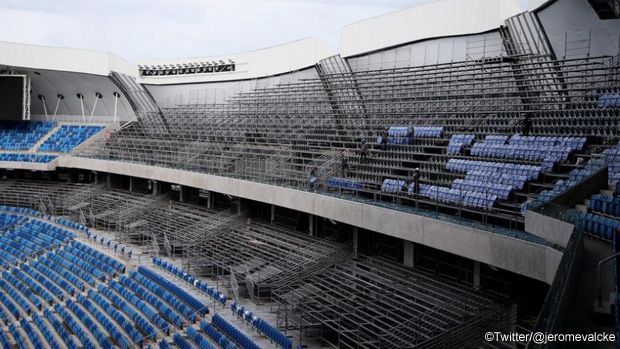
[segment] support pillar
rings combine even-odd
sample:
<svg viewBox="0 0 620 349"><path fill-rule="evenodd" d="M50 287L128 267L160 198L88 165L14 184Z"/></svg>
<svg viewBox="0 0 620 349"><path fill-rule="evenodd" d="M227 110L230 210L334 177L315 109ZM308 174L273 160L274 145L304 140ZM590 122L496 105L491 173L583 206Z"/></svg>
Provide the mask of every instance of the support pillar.
<svg viewBox="0 0 620 349"><path fill-rule="evenodd" d="M185 188L184 186L179 184L179 200L180 202L184 202L185 201L185 197L184 192Z"/></svg>
<svg viewBox="0 0 620 349"><path fill-rule="evenodd" d="M158 182L154 180L152 180L152 193L153 195L157 195L158 193Z"/></svg>
<svg viewBox="0 0 620 349"><path fill-rule="evenodd" d="M358 227L353 227L352 238L352 258L357 258L358 256Z"/></svg>
<svg viewBox="0 0 620 349"><path fill-rule="evenodd" d="M480 262L476 261L474 263L474 270L473 287L475 288L479 288L480 286Z"/></svg>
<svg viewBox="0 0 620 349"><path fill-rule="evenodd" d="M271 204L270 207L270 223L273 223L275 220L275 205Z"/></svg>
<svg viewBox="0 0 620 349"><path fill-rule="evenodd" d="M309 227L308 225L309 234L310 236L314 236L314 215L309 215Z"/></svg>
<svg viewBox="0 0 620 349"><path fill-rule="evenodd" d="M403 252L403 264L408 267L413 268L414 266L414 243L410 241L404 241L403 244L404 251Z"/></svg>
<svg viewBox="0 0 620 349"><path fill-rule="evenodd" d="M112 183L111 184L112 180L111 175L112 174L108 173L106 175L106 183L107 189L111 189Z"/></svg>
<svg viewBox="0 0 620 349"><path fill-rule="evenodd" d="M133 192L133 177L130 177L129 180L129 191L132 192Z"/></svg>

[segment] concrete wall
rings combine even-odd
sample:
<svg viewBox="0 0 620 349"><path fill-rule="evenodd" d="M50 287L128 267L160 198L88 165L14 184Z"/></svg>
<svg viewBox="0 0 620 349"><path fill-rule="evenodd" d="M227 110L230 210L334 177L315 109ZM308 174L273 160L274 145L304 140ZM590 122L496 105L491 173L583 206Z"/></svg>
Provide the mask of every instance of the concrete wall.
<svg viewBox="0 0 620 349"><path fill-rule="evenodd" d="M313 66L320 60L334 54L325 41L317 36L298 40L280 45L247 52L215 56L170 60L155 60L141 61L138 65L160 65L183 64L216 61L222 60L227 63L230 59L236 63L236 70L231 72L167 76L146 76L140 77L139 82L146 84L176 84L229 81L260 78L300 70Z"/></svg>
<svg viewBox="0 0 620 349"><path fill-rule="evenodd" d="M265 88L272 87L278 84L292 83L297 82L301 79L317 78L318 76L315 68L310 68L297 71L269 77L254 79L247 79L236 81L211 82L173 85L144 85L160 107L172 107L176 105L189 104L206 104L223 103L242 92L247 92L259 88Z"/></svg>
<svg viewBox="0 0 620 349"><path fill-rule="evenodd" d="M319 216L435 248L545 282L551 283L563 254L552 248L534 243L435 219L304 191L236 179L167 168L111 161L63 156L59 162L59 167L76 168L112 173L173 183L212 191L271 204Z"/></svg>
<svg viewBox="0 0 620 349"><path fill-rule="evenodd" d="M574 226L571 224L561 220L556 219L530 210L526 212L525 221L525 231L532 234L564 247L566 246L573 232Z"/></svg>
<svg viewBox="0 0 620 349"><path fill-rule="evenodd" d="M426 39L486 32L490 30L496 30L508 18L521 12L517 2L513 0L440 0L375 17L345 26L342 30L341 39L341 55L345 58L385 48Z"/></svg>
<svg viewBox="0 0 620 349"><path fill-rule="evenodd" d="M137 71L135 67L116 55L106 52L96 51L80 49L51 47L5 42L0 42L0 66L6 66L18 68L32 68L37 69L84 73L90 74L107 76L110 71L116 71L129 75L136 76Z"/></svg>
<svg viewBox="0 0 620 349"><path fill-rule="evenodd" d="M458 61L464 61L468 59L479 59L483 57L493 57L502 55L504 49L500 33L496 30L488 33L426 40L380 51L353 57L347 59L353 71L400 68Z"/></svg>
<svg viewBox="0 0 620 349"><path fill-rule="evenodd" d="M552 2L547 6L536 11L539 18L557 58L571 58L585 56L589 51L590 56L611 55L617 55L620 51L620 19L613 19L601 20L590 5L587 0L557 0ZM592 42L587 43L590 37Z"/></svg>

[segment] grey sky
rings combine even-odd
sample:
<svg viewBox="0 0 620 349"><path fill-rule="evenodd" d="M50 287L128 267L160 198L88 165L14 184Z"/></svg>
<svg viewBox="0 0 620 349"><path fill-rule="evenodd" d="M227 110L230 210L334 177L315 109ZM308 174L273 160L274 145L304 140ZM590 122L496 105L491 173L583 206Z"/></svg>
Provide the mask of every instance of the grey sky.
<svg viewBox="0 0 620 349"><path fill-rule="evenodd" d="M347 24L431 0L106 0L102 1L80 0L0 0L0 40L54 46L83 48L110 51L134 63L141 59L196 57L247 51L275 45L310 36L319 36L325 38L335 52L339 51L341 27ZM518 0L524 9L527 0Z"/></svg>

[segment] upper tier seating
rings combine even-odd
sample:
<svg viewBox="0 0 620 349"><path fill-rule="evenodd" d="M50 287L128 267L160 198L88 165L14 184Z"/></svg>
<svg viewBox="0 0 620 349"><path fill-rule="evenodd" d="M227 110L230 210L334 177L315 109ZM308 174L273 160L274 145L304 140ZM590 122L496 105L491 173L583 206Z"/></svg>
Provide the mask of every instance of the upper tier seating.
<svg viewBox="0 0 620 349"><path fill-rule="evenodd" d="M103 129L103 126L91 126L69 125L62 125L59 129L41 144L38 150L48 152L56 152L67 153L71 152L74 148L82 143L98 132Z"/></svg>
<svg viewBox="0 0 620 349"><path fill-rule="evenodd" d="M571 171L567 180L557 180L551 190L545 190L541 191L537 198L532 201L523 203L521 211L524 214L527 209L533 209L539 207L549 201L588 178L590 176L601 169L605 166L605 160L593 158L586 164L585 168L581 169L577 168Z"/></svg>
<svg viewBox="0 0 620 349"><path fill-rule="evenodd" d="M510 138L508 144L502 144L500 140L494 139L491 143L481 142L474 144L471 150L471 154L477 156L516 159L532 161L542 161L542 169L545 171L550 171L556 163L566 160L571 153L577 150L582 150L586 142L586 138L562 137L535 137L537 136L525 137L517 135Z"/></svg>
<svg viewBox="0 0 620 349"><path fill-rule="evenodd" d="M56 126L56 123L51 121L40 122L36 121L6 121L4 122L0 122L0 150L29 150L42 138L51 130Z"/></svg>
<svg viewBox="0 0 620 349"><path fill-rule="evenodd" d="M473 142L475 138L475 135L469 134L453 134L450 139L447 152L448 155L454 155L461 154L463 147L470 146Z"/></svg>

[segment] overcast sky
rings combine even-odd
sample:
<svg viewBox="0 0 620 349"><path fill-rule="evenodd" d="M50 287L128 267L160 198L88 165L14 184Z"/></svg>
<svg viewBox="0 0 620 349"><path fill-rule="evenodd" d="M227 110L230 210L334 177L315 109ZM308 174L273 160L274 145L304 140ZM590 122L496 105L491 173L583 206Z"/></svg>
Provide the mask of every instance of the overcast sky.
<svg viewBox="0 0 620 349"><path fill-rule="evenodd" d="M431 0L97 0L0 0L0 40L53 46L83 48L108 51L115 53L133 63L143 59L186 58L249 51L311 36L319 36L327 40L334 52L338 52L340 43L340 29L347 24ZM523 8L528 0L519 0Z"/></svg>

